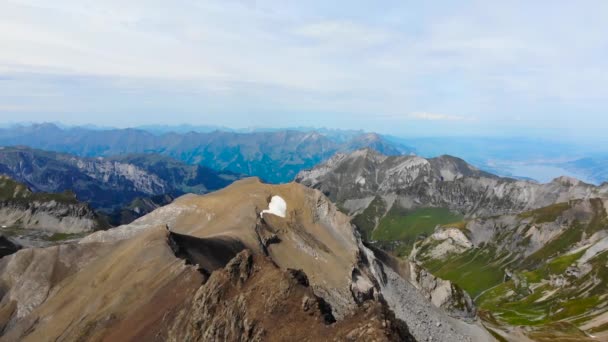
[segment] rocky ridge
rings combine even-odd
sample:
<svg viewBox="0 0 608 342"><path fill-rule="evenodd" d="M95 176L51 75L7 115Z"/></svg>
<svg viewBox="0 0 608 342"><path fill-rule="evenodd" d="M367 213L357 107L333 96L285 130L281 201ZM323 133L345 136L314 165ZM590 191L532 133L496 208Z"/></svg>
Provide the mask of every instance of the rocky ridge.
<svg viewBox="0 0 608 342"><path fill-rule="evenodd" d="M392 267L363 244L346 216L342 214L320 193L297 184L265 185L254 179L247 179L205 196L186 195L128 225L92 234L75 245L20 251L0 261L0 274L2 324L4 337L34 340L43 334L64 339L111 340L118 338L134 340L154 336L169 340L243 337L249 340L281 340L288 328L295 340L347 340L370 339L386 340L489 341L494 339L481 327L451 318L430 303ZM59 273L51 267L44 272L30 273L22 271L33 268L10 266L25 263L50 262L59 257L64 265ZM280 196L287 205L285 218L270 214L259 217L273 196ZM27 296L28 288L18 286L33 277L48 290L35 300ZM78 299L66 301L76 288L83 288ZM297 328L288 322L302 322ZM40 259L41 254L57 255Z"/></svg>
<svg viewBox="0 0 608 342"><path fill-rule="evenodd" d="M511 213L516 213L574 199L600 197L608 197L608 184L599 187L566 177L562 177L546 184L500 177L479 170L460 159L449 156L426 159L416 156L386 156L370 149L362 149L349 154L337 154L325 163L321 164L310 170L299 172L295 181L321 191L348 213L354 215L362 213L373 203L379 209L373 216L372 229L383 216L393 207L408 209L434 207L449 208L470 217L480 217Z"/></svg>

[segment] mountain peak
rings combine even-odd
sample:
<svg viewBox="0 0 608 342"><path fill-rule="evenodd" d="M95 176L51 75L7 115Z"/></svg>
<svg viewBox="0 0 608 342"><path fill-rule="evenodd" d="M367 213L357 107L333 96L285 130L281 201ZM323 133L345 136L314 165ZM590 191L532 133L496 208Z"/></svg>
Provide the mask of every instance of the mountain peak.
<svg viewBox="0 0 608 342"><path fill-rule="evenodd" d="M556 183L562 185L568 186L587 185L589 185L576 178L568 176L561 176L552 180L551 183Z"/></svg>

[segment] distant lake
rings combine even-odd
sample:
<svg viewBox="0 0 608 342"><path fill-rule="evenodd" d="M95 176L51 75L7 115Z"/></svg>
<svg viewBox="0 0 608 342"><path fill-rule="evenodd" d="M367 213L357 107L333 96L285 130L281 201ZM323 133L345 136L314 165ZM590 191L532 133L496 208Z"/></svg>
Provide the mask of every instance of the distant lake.
<svg viewBox="0 0 608 342"><path fill-rule="evenodd" d="M574 173L563 168L549 164L514 162L510 163L496 163L492 166L497 170L500 170L506 175L514 177L530 178L542 183L546 183L560 176L566 176L576 178L587 183L596 184L585 176L585 175Z"/></svg>

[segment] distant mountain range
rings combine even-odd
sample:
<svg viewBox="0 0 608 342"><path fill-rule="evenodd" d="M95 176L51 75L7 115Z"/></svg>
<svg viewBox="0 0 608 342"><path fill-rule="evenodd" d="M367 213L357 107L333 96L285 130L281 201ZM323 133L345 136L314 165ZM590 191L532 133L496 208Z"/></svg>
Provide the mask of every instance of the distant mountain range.
<svg viewBox="0 0 608 342"><path fill-rule="evenodd" d="M127 222L171 201L174 197L187 193L203 194L226 186L242 176L229 172L218 172L199 165L188 165L168 157L154 154L139 154L109 157L85 158L63 153L46 151L24 147L1 147L0 152L0 172L26 184L31 189L38 192L54 192L73 191L79 200L90 203L93 207L116 216L118 223L127 223L120 216L124 217Z"/></svg>
<svg viewBox="0 0 608 342"><path fill-rule="evenodd" d="M22 145L52 151L69 153L84 157L110 156L137 153L155 153L171 157L190 165L201 165L217 170L256 176L273 183L289 182L300 171L313 166L327 159L337 152L347 152L366 147L374 148L384 154L395 155L412 153L413 149L401 144L389 141L377 134L352 131L326 131L322 133L314 131L297 131L285 130L266 132L241 133L221 131L206 132L168 133L150 132L138 129L111 129L107 130L80 128L61 128L54 124L37 124L28 126L16 126L9 128L0 129L0 145L7 146Z"/></svg>
<svg viewBox="0 0 608 342"><path fill-rule="evenodd" d="M560 177L546 184L497 176L479 169L458 158L446 155L427 159L416 156L387 156L371 149L362 149L349 154L337 154L326 162L310 170L303 171L296 177L296 181L320 190L348 212L353 213L364 211L379 196L388 211L393 206L401 206L405 209L413 209L423 207L446 207L468 216L488 216L533 209L572 199L608 196L608 184L599 187L568 177Z"/></svg>

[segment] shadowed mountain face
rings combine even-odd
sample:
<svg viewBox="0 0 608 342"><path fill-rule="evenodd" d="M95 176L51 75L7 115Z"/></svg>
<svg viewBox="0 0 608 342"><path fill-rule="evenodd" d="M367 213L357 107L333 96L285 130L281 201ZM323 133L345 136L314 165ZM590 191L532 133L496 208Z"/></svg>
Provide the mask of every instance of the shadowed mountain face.
<svg viewBox="0 0 608 342"><path fill-rule="evenodd" d="M142 155L130 155L113 158L83 158L67 154L45 151L23 147L0 147L0 172L26 184L34 191L53 192L73 191L80 200L90 203L93 207L107 211L121 210L116 215L126 218L140 216L162 205L169 203L174 197L187 193L204 193L224 187L241 176L228 172L218 172L198 165L188 165L164 156L148 154Z"/></svg>
<svg viewBox="0 0 608 342"><path fill-rule="evenodd" d="M109 341L126 340L204 341L365 340L390 341L492 341L491 336L479 325L450 318L439 308L432 305L409 279L397 261L386 255L377 258L375 252L364 245L346 217L321 193L298 184L270 185L260 183L256 178L238 181L226 188L204 196L186 195L128 225L91 234L78 243L47 248L22 250L0 260L0 337L7 340L36 341L48 339ZM286 204L284 215L278 216L268 212L261 215L275 195L281 197Z"/></svg>
<svg viewBox="0 0 608 342"><path fill-rule="evenodd" d="M277 183L290 181L300 170L311 167L325 160L337 152L351 151L365 147L371 147L390 155L409 153L413 150L397 143L389 142L379 135L371 133L351 134L344 136L339 134L293 131L284 131L241 133L230 132L186 133L165 133L159 135L136 129L94 130L80 128L62 129L50 124L0 129L0 145L24 145L47 150L71 153L83 157L109 156L122 154L143 153L158 153L192 165L202 165L217 170L224 170L236 173L257 176L269 182Z"/></svg>

